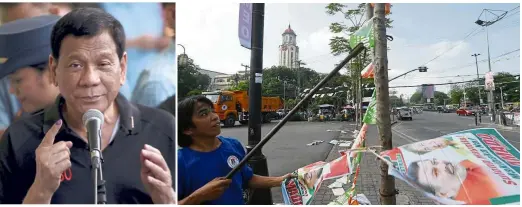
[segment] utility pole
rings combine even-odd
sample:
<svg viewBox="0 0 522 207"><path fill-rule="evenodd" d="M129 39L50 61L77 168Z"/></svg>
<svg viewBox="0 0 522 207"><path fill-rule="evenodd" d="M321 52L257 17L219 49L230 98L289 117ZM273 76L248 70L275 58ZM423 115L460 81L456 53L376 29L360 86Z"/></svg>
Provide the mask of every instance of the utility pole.
<svg viewBox="0 0 522 207"><path fill-rule="evenodd" d="M263 53L264 18L265 3L253 3L252 14L252 33L251 45L250 76L249 99L249 105L248 140L247 151L250 152L261 140L261 103L262 99L261 95L262 79ZM254 175L269 176L266 157L263 155L261 150L259 150L254 152L253 156L248 160L248 164L252 167ZM254 189L249 197L250 200L248 204L255 205L272 205L273 203L270 189Z"/></svg>
<svg viewBox="0 0 522 207"><path fill-rule="evenodd" d="M378 131L382 149L383 151L392 149L392 137L389 102L388 62L387 57L387 42L385 20L385 3L376 3L374 14L375 17L373 26L375 38L375 62L374 66L375 76L374 80L376 93L376 114ZM381 204L384 205L396 205L395 177L388 175L388 165L382 160L380 164L381 174L381 183L379 192Z"/></svg>
<svg viewBox="0 0 522 207"><path fill-rule="evenodd" d="M295 60L296 65L297 65L296 69L297 79L297 87L296 100L297 102L297 97L299 97L299 93L301 88L301 79L300 75L301 76L300 72L301 60Z"/></svg>
<svg viewBox="0 0 522 207"><path fill-rule="evenodd" d="M471 56L474 56L476 61L476 67L477 79L477 83L479 99L479 107L480 105L481 103L482 105L481 90L479 84L480 86L480 79L478 65L478 61L477 57L481 54L474 54Z"/></svg>
<svg viewBox="0 0 522 207"><path fill-rule="evenodd" d="M248 73L248 68L249 68L251 67L245 64L241 64L241 67L242 65L245 69L244 80L248 80L248 76L249 78Z"/></svg>

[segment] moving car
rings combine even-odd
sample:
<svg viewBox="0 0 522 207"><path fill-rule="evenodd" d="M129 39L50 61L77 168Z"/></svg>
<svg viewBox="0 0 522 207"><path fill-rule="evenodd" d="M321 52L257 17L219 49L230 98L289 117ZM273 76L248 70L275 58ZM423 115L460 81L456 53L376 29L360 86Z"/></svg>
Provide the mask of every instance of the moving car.
<svg viewBox="0 0 522 207"><path fill-rule="evenodd" d="M412 119L412 110L408 108L400 108L398 111L397 116L399 120L402 120L406 119L411 121Z"/></svg>
<svg viewBox="0 0 522 207"><path fill-rule="evenodd" d="M471 109L465 108L459 108L456 112L457 115L460 116L470 116L475 115L475 113L476 111Z"/></svg>

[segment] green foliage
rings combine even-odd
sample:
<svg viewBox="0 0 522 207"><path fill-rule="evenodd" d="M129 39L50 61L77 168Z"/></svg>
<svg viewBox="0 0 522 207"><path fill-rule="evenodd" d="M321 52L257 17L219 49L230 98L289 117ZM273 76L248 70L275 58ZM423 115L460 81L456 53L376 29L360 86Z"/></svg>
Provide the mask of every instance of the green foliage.
<svg viewBox="0 0 522 207"><path fill-rule="evenodd" d="M349 8L347 4L331 3L326 6L326 13L329 15L342 15L346 21L344 22L335 22L331 23L329 28L331 32L337 35L330 39L329 45L332 54L337 56L350 52L352 48L350 46L349 37L345 37L355 32L367 21L365 13L366 9L365 3L358 4L356 8ZM350 94L350 100L356 97L358 79L360 76L360 71L369 64L371 63L370 54L368 50L366 54L360 55L349 63L346 66L350 78L345 81L353 94ZM373 80L374 79L363 79L362 82L363 88L370 88L375 86ZM362 97L371 97L373 90L363 90ZM386 28L392 28L392 24L393 20L386 18Z"/></svg>
<svg viewBox="0 0 522 207"><path fill-rule="evenodd" d="M422 99L422 94L419 92L415 92L410 98L410 103L418 104L421 103Z"/></svg>
<svg viewBox="0 0 522 207"><path fill-rule="evenodd" d="M439 91L435 91L434 94L434 103L437 105L444 105L444 101L445 99L449 99L449 96L448 95L444 93ZM449 100L447 100L446 103L447 105L449 102Z"/></svg>
<svg viewBox="0 0 522 207"><path fill-rule="evenodd" d="M210 84L210 78L208 75L198 72L199 66L195 65L193 60L189 58L188 64L184 65L178 65L178 93L180 99L188 96L193 95L201 94L201 92L206 90Z"/></svg>
<svg viewBox="0 0 522 207"><path fill-rule="evenodd" d="M236 82L237 84L227 89L227 90L234 91L248 91L249 87L249 81L242 80L244 81L240 81Z"/></svg>

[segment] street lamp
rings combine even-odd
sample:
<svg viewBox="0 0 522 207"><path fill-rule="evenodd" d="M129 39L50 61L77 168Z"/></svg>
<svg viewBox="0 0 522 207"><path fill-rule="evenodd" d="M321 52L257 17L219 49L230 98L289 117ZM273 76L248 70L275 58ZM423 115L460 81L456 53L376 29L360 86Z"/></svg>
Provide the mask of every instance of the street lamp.
<svg viewBox="0 0 522 207"><path fill-rule="evenodd" d="M183 45L179 44L176 44L182 47L183 49L183 53L178 56L178 65L182 66L186 66L188 63L188 57L185 52L185 47Z"/></svg>
<svg viewBox="0 0 522 207"><path fill-rule="evenodd" d="M484 9L478 18L474 23L480 26L485 27L487 44L489 73L490 72L492 71L491 66L490 50L488 26L489 26L499 21L505 17L507 13L507 11L502 11L502 15L495 15L497 14L490 12L493 11L500 11L498 10L494 10ZM491 115L492 113L491 120L493 122L495 122L495 114L494 105L493 94L493 90L490 90L488 95L488 99L490 110ZM495 20L488 21L487 14L488 13L490 13L496 16ZM481 20L480 18L484 13L484 19L486 20Z"/></svg>

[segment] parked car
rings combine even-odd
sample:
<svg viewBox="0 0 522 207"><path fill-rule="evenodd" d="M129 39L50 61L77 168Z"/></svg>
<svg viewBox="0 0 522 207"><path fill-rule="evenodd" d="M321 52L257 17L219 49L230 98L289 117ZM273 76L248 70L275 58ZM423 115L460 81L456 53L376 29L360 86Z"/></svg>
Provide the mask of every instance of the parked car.
<svg viewBox="0 0 522 207"><path fill-rule="evenodd" d="M412 110L408 108L400 108L398 111L397 116L399 120L402 120L406 119L411 121L412 119Z"/></svg>
<svg viewBox="0 0 522 207"><path fill-rule="evenodd" d="M456 112L457 115L460 116L470 116L475 115L476 111L471 109L465 108L459 108Z"/></svg>

